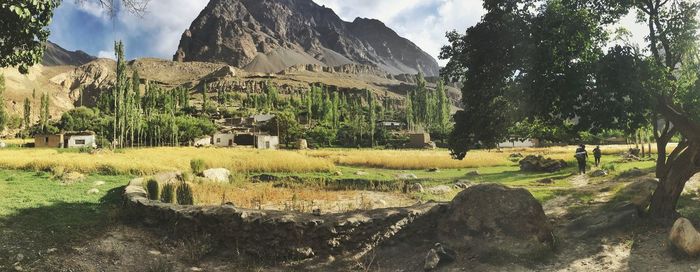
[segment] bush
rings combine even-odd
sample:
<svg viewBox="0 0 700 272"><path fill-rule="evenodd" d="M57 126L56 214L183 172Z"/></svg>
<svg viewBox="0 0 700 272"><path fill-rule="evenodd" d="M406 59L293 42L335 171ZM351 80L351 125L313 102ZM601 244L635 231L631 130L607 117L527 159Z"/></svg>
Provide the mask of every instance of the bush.
<svg viewBox="0 0 700 272"><path fill-rule="evenodd" d="M192 187L186 182L181 182L176 191L176 193L177 203L181 205L193 205L194 203Z"/></svg>
<svg viewBox="0 0 700 272"><path fill-rule="evenodd" d="M601 168L602 169L606 171L611 172L615 171L615 164L613 163L606 163L602 165Z"/></svg>
<svg viewBox="0 0 700 272"><path fill-rule="evenodd" d="M175 186L171 183L166 183L163 187L161 192L160 201L164 203L173 203L174 199L175 191Z"/></svg>
<svg viewBox="0 0 700 272"><path fill-rule="evenodd" d="M193 174L198 175L202 175L202 174L206 167L204 160L200 159L192 159L190 162L191 169L193 173Z"/></svg>
<svg viewBox="0 0 700 272"><path fill-rule="evenodd" d="M146 188L148 193L148 198L151 200L158 200L159 198L159 186L158 182L154 179L149 179L146 184Z"/></svg>

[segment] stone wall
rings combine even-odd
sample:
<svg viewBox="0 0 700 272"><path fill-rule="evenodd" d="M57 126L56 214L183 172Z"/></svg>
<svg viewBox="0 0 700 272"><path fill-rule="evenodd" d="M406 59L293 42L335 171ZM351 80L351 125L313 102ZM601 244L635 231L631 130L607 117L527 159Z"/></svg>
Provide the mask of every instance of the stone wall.
<svg viewBox="0 0 700 272"><path fill-rule="evenodd" d="M254 210L237 208L231 205L215 206L183 206L148 200L143 184L143 179L134 179L127 186L124 193L126 209L132 218L157 224L163 229L172 232L181 237L189 235L210 234L214 241L219 241L218 246L234 250L249 255L274 261L301 260L317 257L324 258L328 256L358 258L385 240L391 238L413 221L444 204L428 203L402 208L393 208L352 212L340 214L315 215L290 212Z"/></svg>

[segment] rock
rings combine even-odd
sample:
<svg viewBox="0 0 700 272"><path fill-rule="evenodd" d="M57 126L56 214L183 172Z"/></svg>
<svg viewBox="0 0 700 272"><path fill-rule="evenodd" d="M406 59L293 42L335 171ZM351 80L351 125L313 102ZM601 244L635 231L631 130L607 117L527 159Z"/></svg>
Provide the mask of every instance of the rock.
<svg viewBox="0 0 700 272"><path fill-rule="evenodd" d="M48 254L56 252L58 249L56 248L50 248L46 251Z"/></svg>
<svg viewBox="0 0 700 272"><path fill-rule="evenodd" d="M105 184L105 181L96 181L92 184L95 186L101 186Z"/></svg>
<svg viewBox="0 0 700 272"><path fill-rule="evenodd" d="M269 182L278 181L280 178L276 176L268 174L262 174L254 177L252 178L255 180L262 182Z"/></svg>
<svg viewBox="0 0 700 272"><path fill-rule="evenodd" d="M436 143L432 141L429 142L425 145L425 149L436 149L437 147Z"/></svg>
<svg viewBox="0 0 700 272"><path fill-rule="evenodd" d="M205 271L201 268L197 267L192 267L188 270L190 271L194 271L192 272L199 271Z"/></svg>
<svg viewBox="0 0 700 272"><path fill-rule="evenodd" d="M13 261L18 262L20 262L24 260L25 256L23 254L19 253L20 254L15 255L13 259Z"/></svg>
<svg viewBox="0 0 700 272"><path fill-rule="evenodd" d="M15 271L24 271L24 270L20 265L16 265L13 267Z"/></svg>
<svg viewBox="0 0 700 272"><path fill-rule="evenodd" d="M550 178L543 178L545 179L541 179L537 181L536 182L540 184L553 184L554 182L554 180Z"/></svg>
<svg viewBox="0 0 700 272"><path fill-rule="evenodd" d="M646 173L640 169L635 167L635 168L628 170L623 172L617 176L617 179L626 179L643 176L647 174Z"/></svg>
<svg viewBox="0 0 700 272"><path fill-rule="evenodd" d="M524 156L520 153L511 153L509 156L509 158L523 158Z"/></svg>
<svg viewBox="0 0 700 272"><path fill-rule="evenodd" d="M700 235L691 222L687 219L681 217L676 220L670 232L669 239L674 247L679 250L691 257L695 257L700 255Z"/></svg>
<svg viewBox="0 0 700 272"><path fill-rule="evenodd" d="M549 158L545 158L542 156L538 156L530 155L519 161L520 170L526 172L554 172L558 171L562 168L567 166L567 163L563 160L556 160Z"/></svg>
<svg viewBox="0 0 700 272"><path fill-rule="evenodd" d="M424 270L427 271L432 271L435 267L436 269L440 262L440 258L437 253L438 252L434 249L430 249L427 254L425 258Z"/></svg>
<svg viewBox="0 0 700 272"><path fill-rule="evenodd" d="M590 177L598 177L607 176L608 174L608 172L604 170L600 169L598 170L596 170L590 173L589 174Z"/></svg>
<svg viewBox="0 0 700 272"><path fill-rule="evenodd" d="M418 183L413 183L408 186L408 192L424 192L424 188L423 188L422 184Z"/></svg>
<svg viewBox="0 0 700 272"><path fill-rule="evenodd" d="M7 146L8 145L4 142L0 142L0 148L6 148Z"/></svg>
<svg viewBox="0 0 700 272"><path fill-rule="evenodd" d="M315 208L314 210L313 208L312 214L316 216L320 216L321 214L321 209L319 208Z"/></svg>
<svg viewBox="0 0 700 272"><path fill-rule="evenodd" d="M431 187L427 189L427 192L437 195L442 195L450 193L452 190L453 189L449 186L445 185L438 185L440 186Z"/></svg>
<svg viewBox="0 0 700 272"><path fill-rule="evenodd" d="M427 172L440 172L440 169L438 168L431 168L427 169Z"/></svg>
<svg viewBox="0 0 700 272"><path fill-rule="evenodd" d="M342 176L343 175L342 171L335 171L334 174L336 176Z"/></svg>
<svg viewBox="0 0 700 272"><path fill-rule="evenodd" d="M467 172L465 175L465 176L470 177L475 177L480 175L478 171L474 170L474 171Z"/></svg>
<svg viewBox="0 0 700 272"><path fill-rule="evenodd" d="M646 209L650 203L653 192L655 191L658 185L658 180L653 178L643 178L629 184L619 191L618 191L616 195L618 199L628 201L633 204L637 206L640 211L642 211Z"/></svg>
<svg viewBox="0 0 700 272"><path fill-rule="evenodd" d="M540 204L529 191L521 188L511 188L498 184L479 184L462 191L452 201L446 214L439 219L437 229L440 238L444 241L450 241L450 246L461 248L465 246L473 248L481 248L487 252L504 252L514 256L524 256L537 251L551 251L554 241L552 227Z"/></svg>
<svg viewBox="0 0 700 272"><path fill-rule="evenodd" d="M87 194L99 194L100 192L100 190L96 188L91 188L93 189L89 189L87 192Z"/></svg>
<svg viewBox="0 0 700 272"><path fill-rule="evenodd" d="M362 171L357 171L353 174L360 176L364 176L369 174L369 173Z"/></svg>
<svg viewBox="0 0 700 272"><path fill-rule="evenodd" d="M203 176L208 179L212 181L219 182L229 182L230 172L228 169L222 168L216 168L214 169L208 169L203 171Z"/></svg>
<svg viewBox="0 0 700 272"><path fill-rule="evenodd" d="M425 260L424 269L426 271L431 271L437 268L441 264L451 262L455 260L455 251L445 248L441 243L436 243L432 249L430 249L426 256Z"/></svg>
<svg viewBox="0 0 700 272"><path fill-rule="evenodd" d="M396 178L400 180L411 180L419 178L414 174L410 173L408 173L397 174Z"/></svg>
<svg viewBox="0 0 700 272"><path fill-rule="evenodd" d="M155 250L150 250L147 252L151 255L157 256L162 254L160 253L162 252Z"/></svg>
<svg viewBox="0 0 700 272"><path fill-rule="evenodd" d="M454 184L454 186L455 188L460 189L465 189L471 186L472 185L471 182L467 181L459 181Z"/></svg>
<svg viewBox="0 0 700 272"><path fill-rule="evenodd" d="M297 148L300 150L304 150L308 149L308 143L306 139L299 139L297 142Z"/></svg>
<svg viewBox="0 0 700 272"><path fill-rule="evenodd" d="M160 184L177 183L181 181L182 181L182 172L178 171L172 171L170 172L161 172L154 175L153 178L154 179Z"/></svg>

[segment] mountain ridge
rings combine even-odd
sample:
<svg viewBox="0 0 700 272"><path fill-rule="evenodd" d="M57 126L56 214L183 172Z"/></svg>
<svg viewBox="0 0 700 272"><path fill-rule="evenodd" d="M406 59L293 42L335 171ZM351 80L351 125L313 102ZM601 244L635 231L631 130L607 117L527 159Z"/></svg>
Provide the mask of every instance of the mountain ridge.
<svg viewBox="0 0 700 272"><path fill-rule="evenodd" d="M352 63L375 66L391 74L414 74L421 72L431 77L440 73L436 60L412 42L400 36L382 22L374 19L358 18L351 22L344 21L331 9L317 4L310 0L211 0L183 34L177 51L172 58L176 61L201 61L225 63L252 72L277 73L295 65L323 65L331 67Z"/></svg>

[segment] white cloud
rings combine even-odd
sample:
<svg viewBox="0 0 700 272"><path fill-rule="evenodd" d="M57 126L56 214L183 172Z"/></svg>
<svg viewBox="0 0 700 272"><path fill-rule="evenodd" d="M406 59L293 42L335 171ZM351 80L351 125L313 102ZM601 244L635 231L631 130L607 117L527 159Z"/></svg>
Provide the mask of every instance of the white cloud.
<svg viewBox="0 0 700 272"><path fill-rule="evenodd" d="M115 51L99 51L97 55L98 58L116 59L115 55Z"/></svg>

